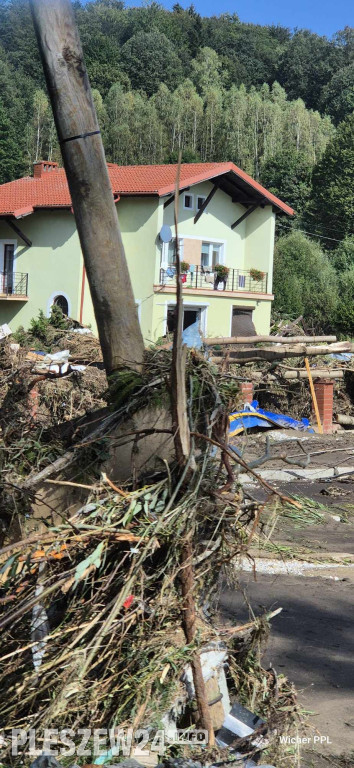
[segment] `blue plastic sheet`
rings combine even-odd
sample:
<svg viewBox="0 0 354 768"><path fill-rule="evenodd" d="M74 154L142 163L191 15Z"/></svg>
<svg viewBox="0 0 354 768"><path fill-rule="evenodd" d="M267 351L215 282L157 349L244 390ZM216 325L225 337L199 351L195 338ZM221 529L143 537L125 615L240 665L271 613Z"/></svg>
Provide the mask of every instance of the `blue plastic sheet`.
<svg viewBox="0 0 354 768"><path fill-rule="evenodd" d="M239 412L232 413L229 417L230 424L229 429L229 436L231 437L253 428L258 427L266 429L277 427L280 428L293 429L304 432L312 433L315 431L311 428L309 420L304 418L300 421L296 420L289 416L282 414L275 413L259 408L258 401L254 400L251 404L246 404L243 410Z"/></svg>
<svg viewBox="0 0 354 768"><path fill-rule="evenodd" d="M333 353L329 356L333 359L343 362L348 362L350 361L352 357L352 353Z"/></svg>
<svg viewBox="0 0 354 768"><path fill-rule="evenodd" d="M185 329L182 334L182 343L188 347L197 349L201 349L203 345L202 337L200 329L200 325L199 320L194 323Z"/></svg>

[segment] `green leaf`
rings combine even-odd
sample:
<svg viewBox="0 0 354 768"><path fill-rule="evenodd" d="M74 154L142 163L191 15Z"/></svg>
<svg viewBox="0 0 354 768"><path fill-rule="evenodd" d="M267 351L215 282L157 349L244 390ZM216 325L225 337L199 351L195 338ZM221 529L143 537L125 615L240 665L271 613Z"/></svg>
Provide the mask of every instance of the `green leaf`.
<svg viewBox="0 0 354 768"><path fill-rule="evenodd" d="M94 551L84 560L79 563L76 568L75 575L75 582L77 583L83 576L87 568L93 565L98 569L101 563L101 558L104 545L104 542L100 542Z"/></svg>

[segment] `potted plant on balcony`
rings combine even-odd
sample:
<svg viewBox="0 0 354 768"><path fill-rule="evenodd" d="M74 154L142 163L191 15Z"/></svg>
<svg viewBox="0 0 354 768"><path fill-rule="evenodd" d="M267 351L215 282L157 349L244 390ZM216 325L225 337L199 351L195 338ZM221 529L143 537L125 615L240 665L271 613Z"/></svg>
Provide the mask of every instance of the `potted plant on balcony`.
<svg viewBox="0 0 354 768"><path fill-rule="evenodd" d="M265 277L265 273L260 270L254 268L250 269L250 278L256 282L261 282L263 281Z"/></svg>
<svg viewBox="0 0 354 768"><path fill-rule="evenodd" d="M188 262L184 261L181 261L180 264L181 277L181 281L182 283L186 283L187 278L187 274L189 271L190 266Z"/></svg>
<svg viewBox="0 0 354 768"><path fill-rule="evenodd" d="M214 286L216 290L217 290L220 283L224 284L223 290L227 289L226 288L226 284L229 272L229 268L225 265L217 263L214 268L215 280L215 284Z"/></svg>

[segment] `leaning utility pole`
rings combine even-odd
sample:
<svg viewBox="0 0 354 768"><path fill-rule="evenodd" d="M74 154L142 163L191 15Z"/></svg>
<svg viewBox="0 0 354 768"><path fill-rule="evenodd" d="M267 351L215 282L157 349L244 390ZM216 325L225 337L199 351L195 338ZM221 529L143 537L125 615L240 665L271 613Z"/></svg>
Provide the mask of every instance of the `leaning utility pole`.
<svg viewBox="0 0 354 768"><path fill-rule="evenodd" d="M78 32L70 0L30 0L31 11L41 56L69 187L95 314L106 371L108 375L119 368L128 367L139 370L142 364L144 347L114 201L107 168L103 146Z"/></svg>

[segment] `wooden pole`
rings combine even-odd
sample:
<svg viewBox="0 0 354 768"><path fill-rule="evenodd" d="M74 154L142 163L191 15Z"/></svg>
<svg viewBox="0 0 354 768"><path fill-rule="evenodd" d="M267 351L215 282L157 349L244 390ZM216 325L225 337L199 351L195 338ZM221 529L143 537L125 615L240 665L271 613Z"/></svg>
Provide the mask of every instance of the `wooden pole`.
<svg viewBox="0 0 354 768"><path fill-rule="evenodd" d="M314 407L319 433L323 435L323 429L318 408L317 399L313 383L312 375L310 367L308 358L305 356L305 365L309 380L310 389Z"/></svg>
<svg viewBox="0 0 354 768"><path fill-rule="evenodd" d="M183 316L183 292L181 278L178 232L179 193L180 181L181 154L180 152L177 169L174 205L174 215L176 246L176 323L173 340L171 372L171 407L175 449L177 462L182 470L188 460L191 448L189 423L188 422L186 386L185 378L186 374L187 346L182 346ZM195 463L193 457L189 468L195 468Z"/></svg>
<svg viewBox="0 0 354 768"><path fill-rule="evenodd" d="M31 11L43 66L71 196L76 223L83 253L106 371L108 375L119 368L127 367L139 370L143 361L144 346L122 241L98 123L78 32L70 0L30 0Z"/></svg>
<svg viewBox="0 0 354 768"><path fill-rule="evenodd" d="M193 560L193 551L191 541L187 540L182 548L181 559L182 568L180 574L183 602L183 620L185 636L188 644L194 643L196 632L196 610L194 594L195 588L195 582L193 568L192 564ZM191 660L192 674L200 721L200 727L208 731L209 737L208 746L211 747L215 745L215 739L211 716L207 699L199 652L195 652Z"/></svg>

